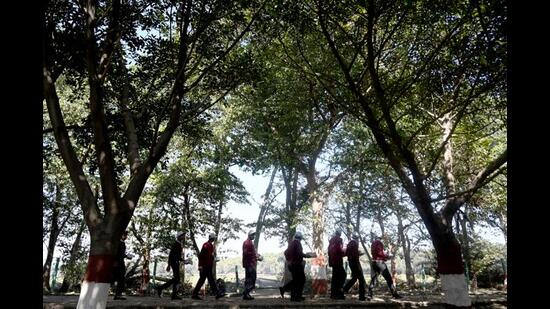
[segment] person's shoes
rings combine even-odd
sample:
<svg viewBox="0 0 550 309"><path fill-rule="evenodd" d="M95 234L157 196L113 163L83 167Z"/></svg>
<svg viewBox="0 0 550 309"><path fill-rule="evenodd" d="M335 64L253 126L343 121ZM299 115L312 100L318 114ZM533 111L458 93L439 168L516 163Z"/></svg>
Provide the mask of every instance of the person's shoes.
<svg viewBox="0 0 550 309"><path fill-rule="evenodd" d="M115 295L114 298L114 300L126 300L126 298L124 296L120 295Z"/></svg>
<svg viewBox="0 0 550 309"><path fill-rule="evenodd" d="M283 299L284 297L284 288L283 287L279 287L280 294Z"/></svg>
<svg viewBox="0 0 550 309"><path fill-rule="evenodd" d="M227 294L223 293L219 293L221 294L217 294L215 298L218 299L223 297Z"/></svg>
<svg viewBox="0 0 550 309"><path fill-rule="evenodd" d="M373 295L372 291L369 291L367 294L368 301L369 299L370 301L373 297Z"/></svg>
<svg viewBox="0 0 550 309"><path fill-rule="evenodd" d="M170 299L175 300L181 300L182 298L176 295L174 295L170 297L172 298Z"/></svg>
<svg viewBox="0 0 550 309"><path fill-rule="evenodd" d="M159 298L163 297L162 296L162 288L161 290L158 286L156 289L156 292Z"/></svg>
<svg viewBox="0 0 550 309"><path fill-rule="evenodd" d="M252 300L255 298L251 296L252 295L247 294L243 296L243 300Z"/></svg>
<svg viewBox="0 0 550 309"><path fill-rule="evenodd" d="M335 298L338 300L345 300L346 299L344 295L340 295Z"/></svg>
<svg viewBox="0 0 550 309"><path fill-rule="evenodd" d="M200 296L196 295L192 295L191 298L191 299L198 300L203 300Z"/></svg>
<svg viewBox="0 0 550 309"><path fill-rule="evenodd" d="M362 301L366 301L367 299L364 295L363 297L359 297L359 300Z"/></svg>
<svg viewBox="0 0 550 309"><path fill-rule="evenodd" d="M393 293L392 294L393 298L397 299L401 299L403 297L400 295L396 292L395 292Z"/></svg>

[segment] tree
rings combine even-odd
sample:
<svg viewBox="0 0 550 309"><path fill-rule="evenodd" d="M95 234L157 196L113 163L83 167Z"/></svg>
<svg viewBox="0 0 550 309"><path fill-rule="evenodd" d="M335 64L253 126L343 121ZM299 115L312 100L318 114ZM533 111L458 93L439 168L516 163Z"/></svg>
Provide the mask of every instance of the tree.
<svg viewBox="0 0 550 309"><path fill-rule="evenodd" d="M55 138L77 194L91 236L90 253L87 272L79 303L83 304L89 302L104 308L113 260L121 234L129 223L147 180L164 155L172 137L181 124L189 121L218 101L214 96L223 96L240 82L238 70L231 70L242 65L242 58L230 54L249 30L261 7L254 3L240 3L221 1L183 1L179 3L164 1L150 5L146 2L113 0L109 2L91 0L81 4L52 1L47 7L43 45L43 81L44 95ZM101 203L94 197L89 181L68 132L56 87L56 81L63 71L70 73L74 72L86 81L89 109L89 123L101 188ZM136 124L136 114L143 106L131 94L132 81L139 81L134 74L125 69L128 53L142 70L149 70L143 60L152 60L164 77L155 103L157 113L141 123L152 125L144 130ZM116 114L123 122L123 128L117 127L112 118ZM172 39L173 15L178 39ZM142 37L136 32L139 26L147 33ZM91 295L96 288L100 290L98 299ZM145 52L141 58L136 54L142 46ZM127 183L122 183L122 175L129 177ZM85 58L85 68L77 64ZM221 74L227 74L227 79L216 78ZM161 22L153 17L166 16ZM63 43L69 37L71 44ZM117 88L123 91L115 96ZM126 151L117 145L126 145ZM113 145L119 138L122 143ZM123 166L128 167L125 175Z"/></svg>
<svg viewBox="0 0 550 309"><path fill-rule="evenodd" d="M327 1L319 1L310 7L310 12L317 15L317 22L330 51L340 68L339 72L344 79L348 91L352 93L359 106L347 108L355 110L354 115L370 128L378 145L413 202L429 232L435 248L444 291L462 296L456 302L447 297L446 302L456 305L470 305L466 287L456 288L454 283L461 283L464 279L460 248L452 229L452 217L463 204L469 200L478 189L502 171L508 157L505 150L467 176L459 191L454 188L453 175L444 172L450 170L450 140L453 130L468 116L475 118L488 112L486 102L501 111L506 108L503 104L505 44L504 33L504 14L506 7L503 2L495 2L489 5L458 3L448 7L428 7L420 3L413 5L403 1L381 2L370 0L333 7L329 10ZM411 121L418 116L417 109L427 105L434 106L436 118L443 121L444 139L442 143L430 143L432 151L423 151L419 133L426 132L436 123L431 119ZM442 198L431 198L430 177L437 162L442 166L446 191ZM430 86L436 77L443 80L442 91L433 92ZM424 94L435 93L434 100ZM425 153L432 154L430 159L425 158ZM442 199L446 203L437 209ZM443 161L438 160L444 151Z"/></svg>

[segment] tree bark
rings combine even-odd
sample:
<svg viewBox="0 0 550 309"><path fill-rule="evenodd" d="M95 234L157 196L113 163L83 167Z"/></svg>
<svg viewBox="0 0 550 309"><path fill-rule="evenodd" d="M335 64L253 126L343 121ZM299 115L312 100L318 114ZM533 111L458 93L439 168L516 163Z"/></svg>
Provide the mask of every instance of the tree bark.
<svg viewBox="0 0 550 309"><path fill-rule="evenodd" d="M461 238L462 238L461 244L463 249L463 258L465 266L465 267L468 271L467 275L470 280L471 280L471 276L472 272L471 268L470 249L470 245L468 233L466 224L467 218L465 212L461 217L459 212L457 215L461 228L462 232Z"/></svg>
<svg viewBox="0 0 550 309"><path fill-rule="evenodd" d="M281 169L285 186L286 192L285 190L286 195L285 204L286 209L285 214L285 220L287 233L286 238L288 244L292 241L294 236L296 232L295 221L298 210L297 199L298 192L297 191L297 187L298 173L294 168L290 167L287 168L283 167Z"/></svg>
<svg viewBox="0 0 550 309"><path fill-rule="evenodd" d="M223 198L219 203L217 211L217 218L215 228L216 241L214 242L215 250L215 255L217 259L217 253L219 241L219 237L221 229L221 218L223 210L224 203ZM213 276L216 280L217 277L216 266L217 265L216 261L214 261L212 269Z"/></svg>
<svg viewBox="0 0 550 309"><path fill-rule="evenodd" d="M187 222L187 227L190 235L190 239L194 250L197 257L198 255L199 257L200 250L196 241L195 236L195 230L193 218L191 214L190 203L190 198L189 194L185 193L184 194L184 209ZM187 192L187 187L188 189L189 185L188 183L186 186L185 192Z"/></svg>
<svg viewBox="0 0 550 309"><path fill-rule="evenodd" d="M412 263L410 251L410 241L406 233L403 224L401 216L397 216L398 222L398 231L399 237L401 241L401 245L403 252L406 270L406 277L408 286L411 288L415 286L414 268L413 270Z"/></svg>
<svg viewBox="0 0 550 309"><path fill-rule="evenodd" d="M274 180L278 169L276 165L272 172L272 174L268 186L265 191L264 198L256 224L254 244L255 249L258 251L260 238L264 223L265 218L268 212L269 207L271 206L271 202L270 197L273 186Z"/></svg>
<svg viewBox="0 0 550 309"><path fill-rule="evenodd" d="M59 210L58 204L58 200L60 197L60 192L58 187L56 185L56 198L52 212L50 232L47 251L47 255L46 260L43 267L43 288L51 292L50 281L51 265L53 260L53 256L55 247L60 231L58 224Z"/></svg>

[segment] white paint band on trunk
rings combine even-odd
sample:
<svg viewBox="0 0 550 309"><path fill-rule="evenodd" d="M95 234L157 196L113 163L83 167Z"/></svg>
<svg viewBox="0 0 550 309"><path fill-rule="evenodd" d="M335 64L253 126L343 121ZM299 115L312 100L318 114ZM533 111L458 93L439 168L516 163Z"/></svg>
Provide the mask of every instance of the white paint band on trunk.
<svg viewBox="0 0 550 309"><path fill-rule="evenodd" d="M442 289L444 293L444 299L445 303L457 306L471 306L471 300L468 293L468 288L465 276L464 274L440 274L441 282Z"/></svg>
<svg viewBox="0 0 550 309"><path fill-rule="evenodd" d="M314 279L318 279L325 280L327 279L326 268L318 265L312 265L311 268L311 278Z"/></svg>
<svg viewBox="0 0 550 309"><path fill-rule="evenodd" d="M77 306L77 309L105 309L107 303L108 293L110 285L109 283L105 283L91 282L83 281Z"/></svg>

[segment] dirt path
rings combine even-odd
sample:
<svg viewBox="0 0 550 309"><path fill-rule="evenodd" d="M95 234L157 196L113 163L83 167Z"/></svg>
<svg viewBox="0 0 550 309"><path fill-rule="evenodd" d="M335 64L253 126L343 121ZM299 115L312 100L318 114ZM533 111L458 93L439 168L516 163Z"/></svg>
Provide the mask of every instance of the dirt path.
<svg viewBox="0 0 550 309"><path fill-rule="evenodd" d="M253 295L256 299L249 301L244 301L241 297L234 294L218 300L211 296L202 301L198 301L185 298L183 300L173 301L168 297L159 298L153 297L127 296L127 300L113 300L111 295L106 308L149 308L153 309L172 308L229 308L233 309L244 308L354 308L358 307L377 308L402 308L406 307L439 308L444 308L441 294L412 295L404 293L402 299L396 300L385 294L377 296L372 300L367 302L359 301L356 295L348 295L346 300L336 301L324 296L313 298L306 296L305 302L291 302L287 293L285 300L281 298L278 289L258 289ZM507 308L507 296L505 292L489 292L470 294L475 308ZM75 308L78 301L78 294L69 296L43 296L43 308L54 309L64 309Z"/></svg>

